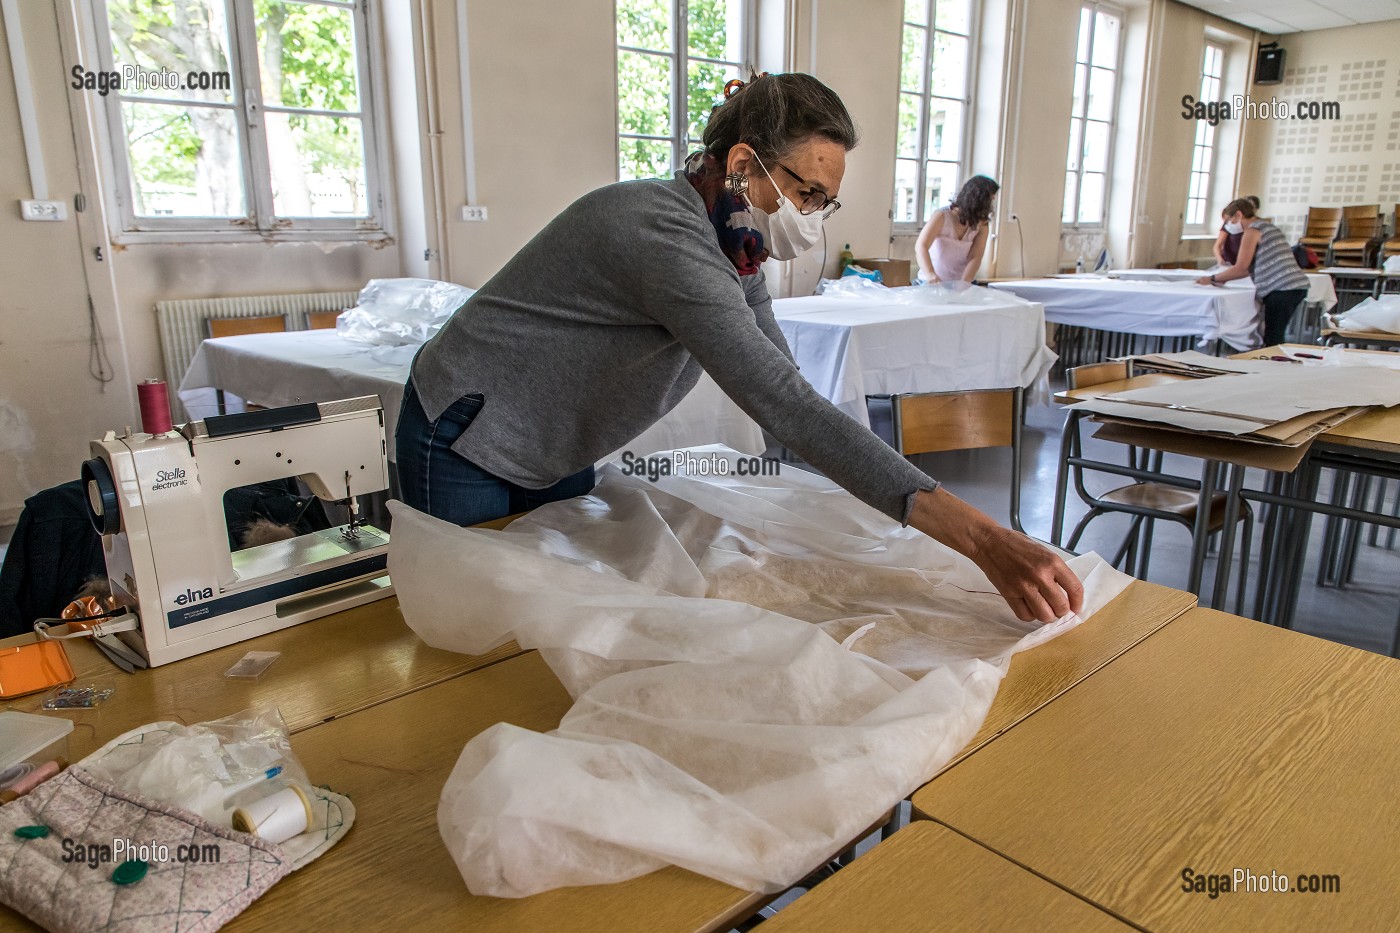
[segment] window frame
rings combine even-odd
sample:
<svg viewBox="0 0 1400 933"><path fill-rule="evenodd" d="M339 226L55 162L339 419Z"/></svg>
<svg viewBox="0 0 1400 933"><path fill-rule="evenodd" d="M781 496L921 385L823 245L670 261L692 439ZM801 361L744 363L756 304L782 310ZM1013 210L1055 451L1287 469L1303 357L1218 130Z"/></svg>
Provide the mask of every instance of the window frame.
<svg viewBox="0 0 1400 933"><path fill-rule="evenodd" d="M1211 187L1215 180L1219 146L1218 127L1211 127L1207 121L1198 121L1192 148L1191 168L1188 174L1186 208L1183 218L1183 227L1187 234L1205 234L1213 232L1210 216ZM1227 51L1225 44L1207 39L1203 49L1201 71L1202 83L1200 101L1221 100L1220 94L1223 90ZM1198 222L1191 222L1190 217L1192 204L1199 200L1203 206L1202 219ZM1211 75L1207 69L1212 49L1218 53L1218 74ZM1195 169L1197 152L1204 148L1208 153L1204 169L1199 171ZM1197 198L1192 195L1197 176L1203 176L1203 197ZM1216 81L1217 91L1215 97L1207 97L1206 83L1211 80ZM1203 134L1207 141L1201 142Z"/></svg>
<svg viewBox="0 0 1400 933"><path fill-rule="evenodd" d="M672 151L671 171L679 170L695 145L689 137L688 65L693 61L737 67L741 80L748 80L749 73L756 72L757 0L741 0L741 22L743 31L740 38L741 61L736 62L691 55L689 41L689 0L670 0L672 46L669 50L653 49L622 45L618 32L618 4L615 0L613 10L614 40L613 46L614 60L613 120L614 168L617 180L623 180L621 161L622 141L639 139L670 143ZM619 115L619 55L622 51L664 56L671 60L671 86L668 97L672 118L671 133L667 136L621 132Z"/></svg>
<svg viewBox="0 0 1400 933"><path fill-rule="evenodd" d="M392 239L389 223L393 210L386 125L383 45L377 19L370 11L370 0L297 0L304 3L351 10L356 32L356 75L365 158L365 200L369 215L356 218L310 217L280 217L274 214L271 167L266 144L263 99L252 0L222 0L229 25L231 102L212 106L235 113L246 213L236 217L152 217L135 215L122 100L183 104L189 101L155 97L123 98L118 91L99 99L93 119L103 143L99 157L110 183L104 186L112 224L111 237L114 244L297 241L379 241ZM108 5L104 0L84 6L89 7L87 52L103 71L114 68ZM304 112L317 116L321 111L277 106L271 110ZM254 83L243 79L247 74L260 75Z"/></svg>
<svg viewBox="0 0 1400 933"><path fill-rule="evenodd" d="M902 87L904 30L911 25L925 30L923 54L925 66L920 78L921 86L917 93L919 100L919 126L916 132L917 154L913 158L917 165L914 220L896 220L897 206L894 199L896 192L892 192L890 213L893 235L906 235L920 232L929 219L924 213L923 193L927 185L928 162L933 161L956 165L959 185L967 180L970 166L975 114L973 105L979 48L978 43L981 22L982 0L968 0L968 31L966 35L938 27L936 18L937 0L920 0L925 4L926 24L911 23L901 15L900 74L901 80L896 97L895 179L897 184L899 162L911 158L900 154L898 147L898 102L904 95L914 93ZM963 88L965 94L961 99L932 93L933 57L934 37L939 32L964 38L968 44ZM957 161L928 158L928 114L932 99L959 101L963 109L962 120L963 134ZM934 204L932 210L937 211L942 205Z"/></svg>
<svg viewBox="0 0 1400 933"><path fill-rule="evenodd" d="M1078 30L1076 30L1076 57L1074 61L1075 76L1082 66L1088 69L1081 111L1071 114L1071 140L1075 120L1080 121L1080 147L1075 174L1074 220L1064 220L1062 203L1061 229L1068 231L1103 231L1107 226L1111 202L1113 165L1119 107L1122 89L1122 70L1124 51L1123 32L1126 28L1126 16L1124 10L1112 4L1093 0L1084 0L1079 11L1089 10L1091 27L1085 63L1078 60ZM1087 130L1091 82L1094 68L1100 67L1093 64L1095 40L1098 32L1096 15L1100 12L1115 16L1119 23L1119 40L1111 70L1114 82L1108 120L1092 120L1107 125L1107 143L1104 166L1104 191L1099 220L1090 222L1080 221L1084 174L1098 174L1098 172L1086 172L1084 158L1088 137ZM1066 176L1072 171L1066 166Z"/></svg>

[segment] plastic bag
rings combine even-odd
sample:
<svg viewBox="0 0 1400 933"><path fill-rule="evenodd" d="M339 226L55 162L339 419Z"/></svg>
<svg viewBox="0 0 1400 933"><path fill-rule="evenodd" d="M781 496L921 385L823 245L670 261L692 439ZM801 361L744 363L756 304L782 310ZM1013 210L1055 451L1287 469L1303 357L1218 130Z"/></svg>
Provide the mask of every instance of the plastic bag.
<svg viewBox="0 0 1400 933"><path fill-rule="evenodd" d="M822 477L796 469L765 477L737 476L738 454L713 446L674 454L708 459L711 476L678 469L654 483L609 465L592 495L543 506L499 532L457 528L394 502L390 566L405 620L428 644L478 654L511 639L537 649L576 701L557 729L545 736L501 723L469 741L445 786L439 808L439 830L472 893L520 897L559 886L620 881L671 863L750 890L776 892L797 881L935 774L979 729L1012 655L1078 625L1074 617L1046 626L1019 622L979 570L963 556L867 507ZM1130 580L1092 554L1070 562L1085 583L1087 616L1116 595Z"/></svg>
<svg viewBox="0 0 1400 933"><path fill-rule="evenodd" d="M311 786L305 771L291 749L285 725L277 709L247 710L222 719L188 726L167 723L84 761L84 766L100 778L133 793L192 812L217 825L230 826L233 809L295 783L304 789Z"/></svg>
<svg viewBox="0 0 1400 933"><path fill-rule="evenodd" d="M419 345L430 339L457 310L463 306L475 290L451 283L417 278L371 279L360 292L358 305L342 313L337 319L336 330L340 336L366 344L384 346Z"/></svg>
<svg viewBox="0 0 1400 933"><path fill-rule="evenodd" d="M1368 297L1343 314L1331 318L1338 329L1355 332L1363 332L1400 333L1400 295L1382 295L1379 299Z"/></svg>

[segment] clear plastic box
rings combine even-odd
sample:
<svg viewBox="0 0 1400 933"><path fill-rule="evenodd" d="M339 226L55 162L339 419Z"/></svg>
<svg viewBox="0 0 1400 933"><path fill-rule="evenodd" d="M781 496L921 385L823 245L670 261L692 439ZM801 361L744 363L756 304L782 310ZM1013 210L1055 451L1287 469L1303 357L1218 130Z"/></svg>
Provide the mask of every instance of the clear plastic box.
<svg viewBox="0 0 1400 933"><path fill-rule="evenodd" d="M60 717L39 715L15 711L0 712L0 779L6 771L26 762L37 765L60 758L67 760L69 752L69 736L74 727L73 721Z"/></svg>

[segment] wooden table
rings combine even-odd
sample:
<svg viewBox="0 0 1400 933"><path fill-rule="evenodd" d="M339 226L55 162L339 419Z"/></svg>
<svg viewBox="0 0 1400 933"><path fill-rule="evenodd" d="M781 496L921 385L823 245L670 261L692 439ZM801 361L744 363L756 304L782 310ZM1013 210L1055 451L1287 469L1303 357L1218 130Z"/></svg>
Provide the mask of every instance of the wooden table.
<svg viewBox="0 0 1400 933"><path fill-rule="evenodd" d="M394 600L385 600L134 676L112 672L120 691L105 707L72 718L94 717L85 746L95 747L136 724L173 716L163 703L179 699L179 719L194 721L221 716L261 700L278 701L294 730L293 747L311 776L353 799L358 823L340 843L313 865L280 882L228 928L285 931L315 903L320 924L358 929L413 928L433 922L472 930L722 931L757 910L768 899L673 867L622 884L558 890L516 901L471 896L437 833L436 810L442 788L466 741L499 721L541 731L554 728L572 701L537 653L504 650L474 659L428 649L402 624ZM1106 607L1072 632L1015 658L986 722L963 756L1030 716L1194 605L1191 594L1136 581ZM259 682L228 681L221 673L250 646L285 652ZM0 907L0 925L19 918ZM318 678L334 686L320 690ZM322 633L336 634L329 646Z"/></svg>
<svg viewBox="0 0 1400 933"><path fill-rule="evenodd" d="M1197 599L1190 593L1136 580L1101 611L1071 631L1032 650L1014 655L1006 676L983 725L970 743L946 767L950 767L1054 700L1171 621L1194 607Z"/></svg>
<svg viewBox="0 0 1400 933"><path fill-rule="evenodd" d="M513 642L478 657L429 648L403 621L396 598L391 597L169 664L126 675L83 638L63 641L79 683L112 687L116 691L108 702L91 710L70 710L60 713L76 723L70 738L70 759L76 761L125 731L155 720L172 720L187 724L216 719L253 706L278 706L290 731L295 732L486 666L522 652ZM226 678L223 673L249 650L280 651L282 656L257 680ZM41 694L5 701L6 708L41 713ZM5 643L31 642L34 636L8 638Z"/></svg>
<svg viewBox="0 0 1400 933"><path fill-rule="evenodd" d="M913 798L916 816L934 819L1104 909L1151 930L1327 929L1379 930L1399 929L1400 819L1394 800L1400 757L1395 711L1400 704L1400 661L1208 610L1195 608L918 791ZM1237 867L1262 875L1335 875L1341 880L1339 893L1186 893L1182 873L1188 867L1197 873L1230 873Z"/></svg>
<svg viewBox="0 0 1400 933"><path fill-rule="evenodd" d="M1106 913L985 848L937 824L921 820L905 828L762 924L763 933L850 933L857 930L876 930L882 933L926 933L931 930L950 931L1020 930L1127 931L1133 929Z"/></svg>

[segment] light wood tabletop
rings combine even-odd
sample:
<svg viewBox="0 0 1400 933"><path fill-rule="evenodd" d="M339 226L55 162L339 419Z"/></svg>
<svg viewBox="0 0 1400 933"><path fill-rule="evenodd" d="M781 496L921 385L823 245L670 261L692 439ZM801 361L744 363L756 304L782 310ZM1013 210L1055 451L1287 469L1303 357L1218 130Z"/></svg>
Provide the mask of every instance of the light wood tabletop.
<svg viewBox="0 0 1400 933"><path fill-rule="evenodd" d="M187 724L216 719L253 706L277 706L293 732L448 679L520 653L514 642L479 657L429 648L403 621L396 598L391 597L176 662L131 674L123 673L83 638L64 641L78 683L112 687L116 692L105 704L90 710L64 710L46 714L66 716L76 724L70 739L70 760L77 760L123 732L152 721L171 720ZM251 650L281 652L281 657L257 680L230 678L223 675L244 654ZM7 709L41 713L42 693L3 702ZM33 636L19 636L6 642L33 641Z"/></svg>
<svg viewBox="0 0 1400 933"><path fill-rule="evenodd" d="M1166 624L1193 608L1198 600L1194 594L1136 580L1102 610L1071 631L1032 650L1015 655L987 717L977 735L946 767L953 765L1067 691Z"/></svg>
<svg viewBox="0 0 1400 933"><path fill-rule="evenodd" d="M1152 930L1330 929L1400 929L1400 906L1395 879L1400 873L1400 813L1393 804L1400 766L1400 661L1210 610L1194 609L1165 627L914 794L915 815L930 817L1118 916ZM1232 875L1237 868L1271 880L1273 873L1326 887L1335 875L1338 892L1251 893L1243 889L1209 897L1210 874ZM1206 891L1184 891L1188 868Z"/></svg>
<svg viewBox="0 0 1400 933"><path fill-rule="evenodd" d="M881 933L913 933L1002 930L1127 931L1133 929L1112 916L941 825L922 820L902 829L762 924L763 933L847 933L872 929Z"/></svg>
<svg viewBox="0 0 1400 933"><path fill-rule="evenodd" d="M471 896L439 835L436 810L443 786L467 740L500 721L539 731L555 728L572 700L537 653L531 652L309 730L293 737L293 747L312 778L348 795L357 807L356 825L338 845L309 867L283 880L226 928L232 933L297 929L313 910L317 928L365 930L457 929L475 931L596 931L610 933L723 929L757 909L765 898L673 867L622 883L555 890L519 900Z"/></svg>

